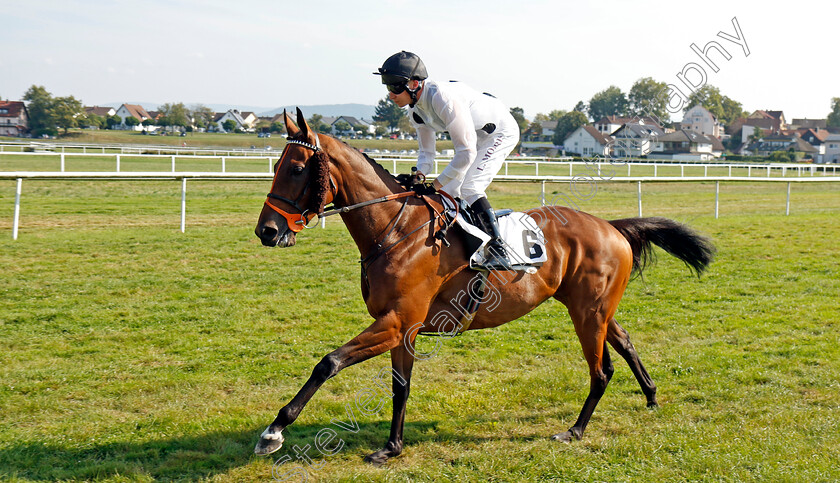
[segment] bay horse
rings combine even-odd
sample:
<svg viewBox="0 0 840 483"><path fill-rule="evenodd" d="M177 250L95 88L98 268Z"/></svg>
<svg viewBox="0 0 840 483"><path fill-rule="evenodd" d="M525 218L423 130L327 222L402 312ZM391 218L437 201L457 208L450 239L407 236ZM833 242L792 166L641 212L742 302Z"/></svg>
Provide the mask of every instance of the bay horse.
<svg viewBox="0 0 840 483"><path fill-rule="evenodd" d="M264 246L291 247L302 228L323 213L326 203L334 203L362 256L362 294L373 323L350 341L323 357L301 389L262 434L254 452L263 456L278 450L283 442L282 430L293 423L321 385L344 368L390 351L392 364L393 410L390 435L383 448L367 456L364 461L378 465L402 453L404 420L413 364L417 354L412 348L418 332L445 332L436 316L452 309L453 300L459 300L477 272L468 267L469 254L464 241L450 233L446 244L436 236L442 204L439 196L420 196L406 190L388 171L349 145L311 129L298 108L297 127L287 113L283 113L289 141L276 165L272 187L261 212L255 232ZM490 272L496 280L492 288L500 303L480 305L467 330L492 328L524 316L552 296L566 306L589 368L590 390L573 427L551 437L562 442L580 439L614 372L607 347L608 343L627 361L650 407L656 405L656 386L642 364L628 334L613 317L632 273L640 273L651 259L651 244L658 245L699 274L711 263L715 249L711 241L682 224L663 218L636 218L608 221L568 208L547 205L527 212L539 222L545 235L547 259L535 272Z"/></svg>

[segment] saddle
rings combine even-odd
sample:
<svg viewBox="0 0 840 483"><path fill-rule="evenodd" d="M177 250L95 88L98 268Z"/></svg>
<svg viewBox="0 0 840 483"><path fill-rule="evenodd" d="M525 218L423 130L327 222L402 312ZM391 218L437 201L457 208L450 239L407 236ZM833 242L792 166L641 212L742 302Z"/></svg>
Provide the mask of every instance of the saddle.
<svg viewBox="0 0 840 483"><path fill-rule="evenodd" d="M544 233L534 219L528 214L509 209L495 210L506 253L510 260L513 270L534 273L547 259ZM448 226L456 224L462 229L467 252L472 254L469 260L470 268L480 270L488 258L485 249L492 237L483 230L476 214L464 199L441 196ZM431 194L435 190L425 183L425 178L415 174L416 168L412 168L412 175L402 174L395 177L405 188L422 195ZM446 229L435 234L444 244L448 245Z"/></svg>
<svg viewBox="0 0 840 483"><path fill-rule="evenodd" d="M506 252L511 262L513 270L534 273L547 259L544 233L533 218L528 214L510 209L495 210ZM457 206L450 200L443 196L445 212L448 222L457 224L464 233L464 239L468 253L472 254L470 258L470 268L477 269L483 265L486 259L485 248L491 237L480 227L476 215L465 201L459 198L454 199Z"/></svg>

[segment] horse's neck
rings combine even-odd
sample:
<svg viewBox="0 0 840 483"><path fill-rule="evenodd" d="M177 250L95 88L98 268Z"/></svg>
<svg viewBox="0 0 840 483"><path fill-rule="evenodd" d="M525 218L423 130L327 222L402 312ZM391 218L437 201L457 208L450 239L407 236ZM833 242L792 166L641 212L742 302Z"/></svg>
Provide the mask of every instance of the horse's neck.
<svg viewBox="0 0 840 483"><path fill-rule="evenodd" d="M405 213L400 217L400 211L407 199L403 198L371 205L340 214L363 257L371 252L377 244L388 242L382 238L389 233L394 236L402 232L402 227L409 223L418 207L412 203L405 207ZM339 206L349 206L383 197L398 192L395 182L390 184L383 179L386 175L383 168L377 168L362 155L354 152L347 152L340 164L340 177L337 198ZM391 231L392 225L397 222L399 217L398 227Z"/></svg>

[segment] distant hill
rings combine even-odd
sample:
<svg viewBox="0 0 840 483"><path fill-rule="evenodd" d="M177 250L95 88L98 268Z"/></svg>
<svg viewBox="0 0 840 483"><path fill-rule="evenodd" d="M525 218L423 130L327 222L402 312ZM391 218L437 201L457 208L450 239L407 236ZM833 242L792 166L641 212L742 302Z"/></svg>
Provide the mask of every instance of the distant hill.
<svg viewBox="0 0 840 483"><path fill-rule="evenodd" d="M250 106L223 104L203 104L216 112L225 112L230 109L237 109L243 112L255 112L260 117L270 117L282 113L284 109L294 115L296 107L300 107L307 119L313 114L330 117L349 116L370 121L375 113L375 105L354 104L315 105L301 106L292 105L273 108L262 106ZM100 106L108 106L118 109L123 103L139 105L148 110L157 110L161 104L150 102L124 101L126 102L112 102L96 104ZM185 103L188 108L197 103Z"/></svg>

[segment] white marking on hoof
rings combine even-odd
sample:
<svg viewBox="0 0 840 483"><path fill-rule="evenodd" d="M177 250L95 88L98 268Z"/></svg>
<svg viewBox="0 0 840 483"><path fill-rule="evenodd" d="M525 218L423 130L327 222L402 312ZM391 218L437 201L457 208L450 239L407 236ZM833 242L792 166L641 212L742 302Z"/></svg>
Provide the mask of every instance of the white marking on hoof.
<svg viewBox="0 0 840 483"><path fill-rule="evenodd" d="M261 439L274 440L279 440L281 443L285 440L282 434L282 430L277 432L270 432L270 426L260 435Z"/></svg>

